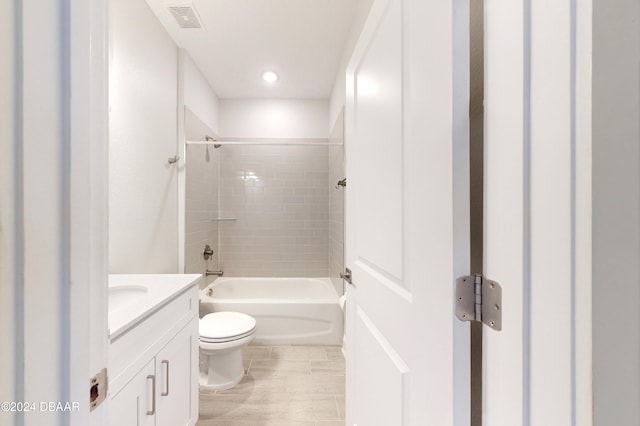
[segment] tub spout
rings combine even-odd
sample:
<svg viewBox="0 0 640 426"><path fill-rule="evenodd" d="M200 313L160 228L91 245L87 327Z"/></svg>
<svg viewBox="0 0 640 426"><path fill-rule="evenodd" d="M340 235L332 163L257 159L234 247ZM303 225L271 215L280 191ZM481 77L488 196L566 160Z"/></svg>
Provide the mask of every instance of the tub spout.
<svg viewBox="0 0 640 426"><path fill-rule="evenodd" d="M206 272L206 276L214 275L219 277L223 276L224 272L221 270L212 271L207 269Z"/></svg>

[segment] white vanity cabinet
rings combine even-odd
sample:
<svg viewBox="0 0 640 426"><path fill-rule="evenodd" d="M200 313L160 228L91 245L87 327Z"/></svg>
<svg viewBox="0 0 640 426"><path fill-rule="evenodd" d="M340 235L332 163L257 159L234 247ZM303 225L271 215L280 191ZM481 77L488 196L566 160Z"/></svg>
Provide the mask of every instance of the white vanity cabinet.
<svg viewBox="0 0 640 426"><path fill-rule="evenodd" d="M198 321L197 316L155 357L156 383L156 426L167 426L195 424L198 417L198 412L192 413L191 398L198 399L197 374L195 380L195 394L192 386L194 379L193 370L198 370ZM195 324L195 335L193 330ZM194 352L196 356L194 361Z"/></svg>
<svg viewBox="0 0 640 426"><path fill-rule="evenodd" d="M163 298L159 305L152 306L132 321L122 321L124 326L111 331L108 373L109 379L109 404L108 409L109 425L116 426L180 426L195 425L198 418L198 287L194 282L174 291L171 295Z"/></svg>
<svg viewBox="0 0 640 426"><path fill-rule="evenodd" d="M121 389L116 396L111 399L109 407L109 424L114 426L118 425L123 426L151 426L155 425L155 417L146 413L152 409L152 385L149 380L155 375L154 361L150 361L144 368L137 373L125 387Z"/></svg>

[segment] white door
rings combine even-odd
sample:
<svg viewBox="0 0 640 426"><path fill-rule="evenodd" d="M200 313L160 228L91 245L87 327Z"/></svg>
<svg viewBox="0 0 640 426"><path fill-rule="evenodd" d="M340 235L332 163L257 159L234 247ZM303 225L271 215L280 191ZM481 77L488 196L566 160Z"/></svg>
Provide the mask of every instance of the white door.
<svg viewBox="0 0 640 426"><path fill-rule="evenodd" d="M484 330L483 424L494 426L531 425L591 425L590 341L591 325L590 302L590 218L590 1L511 1L485 0L485 233L484 274L502 285L502 331Z"/></svg>
<svg viewBox="0 0 640 426"><path fill-rule="evenodd" d="M373 6L347 70L347 97L345 113L346 168L348 185L346 189L346 266L352 270L353 284L347 286L347 322L346 339L347 365L346 424L364 426L441 426L469 424L469 359L468 324L456 321L453 309L454 278L468 272L469 250L467 116L468 111L467 10L447 2L426 2L422 0L375 0Z"/></svg>

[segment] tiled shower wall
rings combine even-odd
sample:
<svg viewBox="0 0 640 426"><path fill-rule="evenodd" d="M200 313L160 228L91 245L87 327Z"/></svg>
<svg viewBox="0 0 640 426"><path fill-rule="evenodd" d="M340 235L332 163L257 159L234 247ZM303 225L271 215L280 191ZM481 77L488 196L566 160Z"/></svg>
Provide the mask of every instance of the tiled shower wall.
<svg viewBox="0 0 640 426"><path fill-rule="evenodd" d="M329 191L335 190L329 186L328 146L226 145L220 149L220 217L236 219L217 223L220 230L220 262L226 276L248 276L280 277L303 276L329 276Z"/></svg>
<svg viewBox="0 0 640 426"><path fill-rule="evenodd" d="M344 145L332 146L328 148L329 190L329 276L338 294L342 295L344 291L343 286L343 281L340 277L340 273L344 271L344 199L346 188L337 186L337 182L345 177L344 158ZM344 144L343 129L343 115L341 112L331 132L330 138L330 142Z"/></svg>
<svg viewBox="0 0 640 426"><path fill-rule="evenodd" d="M218 222L211 220L218 217L218 198L219 150L211 146L199 145L188 145L186 149L186 186L185 195L186 199L185 216L185 273L204 273L207 268L213 270L219 269L218 260L219 253L218 238ZM186 109L185 114L185 131L188 140L203 140L205 134L213 134L193 113ZM202 254L204 247L208 244L214 250L214 254L209 260L205 261Z"/></svg>

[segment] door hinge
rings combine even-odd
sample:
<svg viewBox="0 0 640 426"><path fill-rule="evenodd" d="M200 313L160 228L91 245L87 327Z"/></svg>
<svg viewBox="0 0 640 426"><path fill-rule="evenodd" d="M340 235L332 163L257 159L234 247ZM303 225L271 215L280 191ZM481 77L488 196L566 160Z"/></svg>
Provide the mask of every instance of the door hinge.
<svg viewBox="0 0 640 426"><path fill-rule="evenodd" d="M502 290L500 285L496 281L490 280L478 274L474 275L461 277L456 280L456 315L459 320L464 321L477 321L482 322L498 332L502 327Z"/></svg>

